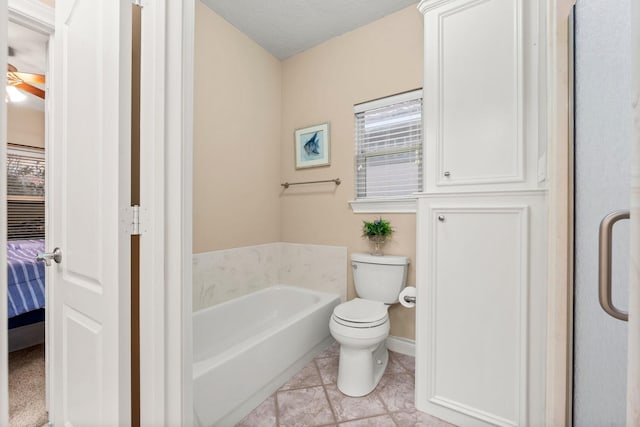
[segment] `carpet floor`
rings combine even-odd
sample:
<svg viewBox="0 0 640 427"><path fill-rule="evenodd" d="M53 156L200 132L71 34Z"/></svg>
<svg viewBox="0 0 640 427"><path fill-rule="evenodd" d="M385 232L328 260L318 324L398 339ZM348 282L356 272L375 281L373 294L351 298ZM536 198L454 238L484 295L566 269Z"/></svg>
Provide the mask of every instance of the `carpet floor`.
<svg viewBox="0 0 640 427"><path fill-rule="evenodd" d="M48 417L45 400L45 350L44 344L9 353L9 427L40 427L48 423Z"/></svg>

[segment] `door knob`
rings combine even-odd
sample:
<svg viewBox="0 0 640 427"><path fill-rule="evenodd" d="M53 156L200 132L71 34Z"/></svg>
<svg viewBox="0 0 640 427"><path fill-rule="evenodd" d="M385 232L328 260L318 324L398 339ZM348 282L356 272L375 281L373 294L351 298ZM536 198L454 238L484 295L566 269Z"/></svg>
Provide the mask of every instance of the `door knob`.
<svg viewBox="0 0 640 427"><path fill-rule="evenodd" d="M62 256L61 249L56 247L53 251L53 252L44 253L40 253L35 257L36 261L44 262L46 266L50 266L52 260L59 264L60 263L61 263Z"/></svg>

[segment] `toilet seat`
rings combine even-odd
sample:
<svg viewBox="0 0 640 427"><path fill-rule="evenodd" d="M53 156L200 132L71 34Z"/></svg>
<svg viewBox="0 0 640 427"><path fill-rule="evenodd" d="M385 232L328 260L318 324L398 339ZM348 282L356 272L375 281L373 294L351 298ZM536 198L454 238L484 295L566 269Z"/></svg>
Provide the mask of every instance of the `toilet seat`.
<svg viewBox="0 0 640 427"><path fill-rule="evenodd" d="M339 305L334 309L332 318L338 323L342 325L354 328L372 328L388 322L388 318L387 305L381 302L357 298Z"/></svg>
<svg viewBox="0 0 640 427"><path fill-rule="evenodd" d="M376 322L367 323L355 322L346 321L334 315L331 319L338 324L351 328L359 329L370 328L374 328L384 324L388 322L388 318L383 318Z"/></svg>

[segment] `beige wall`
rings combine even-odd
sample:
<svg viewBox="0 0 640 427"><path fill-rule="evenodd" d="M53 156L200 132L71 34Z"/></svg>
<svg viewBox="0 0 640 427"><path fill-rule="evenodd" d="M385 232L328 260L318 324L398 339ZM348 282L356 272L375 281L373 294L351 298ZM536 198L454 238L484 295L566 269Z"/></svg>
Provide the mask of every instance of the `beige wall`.
<svg viewBox="0 0 640 427"><path fill-rule="evenodd" d="M196 1L195 28L194 193L194 219L193 253L280 241L280 206L278 202L280 175L281 96L281 63L276 59L200 2Z"/></svg>
<svg viewBox="0 0 640 427"><path fill-rule="evenodd" d="M353 105L362 102L421 87L423 79L423 31L422 16L414 5L297 55L283 62L283 129L281 157L281 176L283 181L299 181L341 178L342 184L336 188L333 184L293 187L281 193L281 237L284 242L322 244L346 246L350 252L370 251L367 241L361 238L362 221L377 218L376 214L354 214L347 203L354 198L354 126ZM295 171L293 135L295 129L328 121L331 127L331 166ZM416 230L414 214L383 214L384 218L390 220L395 230L392 242L386 245L385 253L410 256L411 260L409 284L415 284L415 260ZM415 310L394 306L391 310L391 335L415 338ZM351 274L349 270L348 298L355 296Z"/></svg>
<svg viewBox="0 0 640 427"><path fill-rule="evenodd" d="M36 110L19 106L8 102L7 107L7 142L10 143L44 148L45 140L45 119L43 111Z"/></svg>
<svg viewBox="0 0 640 427"><path fill-rule="evenodd" d="M354 195L354 104L422 87L423 37L422 17L414 5L281 62L273 57L201 3L196 1L195 67L194 190L194 253L280 241L295 243L346 246L349 252L370 251L368 243L360 237L362 221L376 218L377 214L355 215L347 203ZM293 135L295 129L328 121L331 126L331 166L297 171L294 166ZM415 214L385 214L395 228L393 240L386 245L385 253L410 256L411 260L409 283L415 285ZM391 309L392 335L415 338L415 311L396 306ZM343 179L339 188L329 184L281 189L280 182L337 178ZM348 297L356 296L349 270Z"/></svg>

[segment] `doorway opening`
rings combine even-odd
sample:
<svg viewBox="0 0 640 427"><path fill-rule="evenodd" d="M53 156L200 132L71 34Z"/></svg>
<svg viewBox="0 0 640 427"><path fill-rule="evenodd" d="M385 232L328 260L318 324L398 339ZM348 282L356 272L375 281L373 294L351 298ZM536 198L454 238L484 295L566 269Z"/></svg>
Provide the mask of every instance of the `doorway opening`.
<svg viewBox="0 0 640 427"><path fill-rule="evenodd" d="M45 110L46 82L49 34L37 31L10 20L8 24L8 44L7 89L5 96L7 108L7 206L8 302L9 400L10 426L39 426L48 422L46 391L46 348L45 339L47 298L44 264L36 260L37 255L45 252L45 178L46 172L45 149L46 127Z"/></svg>

